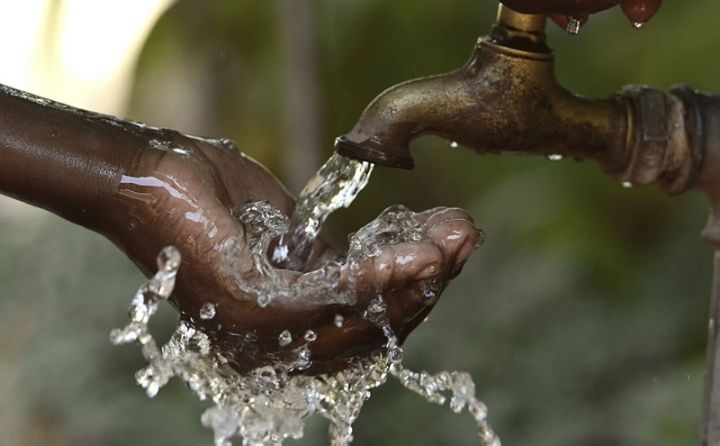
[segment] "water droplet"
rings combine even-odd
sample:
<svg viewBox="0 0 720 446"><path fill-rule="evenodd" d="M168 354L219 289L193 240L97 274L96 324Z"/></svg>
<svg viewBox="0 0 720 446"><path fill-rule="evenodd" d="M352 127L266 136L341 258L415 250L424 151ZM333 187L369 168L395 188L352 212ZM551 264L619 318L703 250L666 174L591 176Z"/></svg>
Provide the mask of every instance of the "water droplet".
<svg viewBox="0 0 720 446"><path fill-rule="evenodd" d="M632 24L634 28L639 29L643 28L645 26L646 22L633 22Z"/></svg>
<svg viewBox="0 0 720 446"><path fill-rule="evenodd" d="M292 337L291 333L287 330L283 330L278 337L278 344L282 347L289 345L292 341Z"/></svg>
<svg viewBox="0 0 720 446"><path fill-rule="evenodd" d="M388 359L393 363L397 364L402 362L403 356L403 352L401 348L396 346L389 349L387 355L388 353Z"/></svg>
<svg viewBox="0 0 720 446"><path fill-rule="evenodd" d="M311 363L310 359L311 357L311 352L309 348L305 345L298 348L294 351L296 354L296 360L289 364L289 370L304 370L310 367Z"/></svg>
<svg viewBox="0 0 720 446"><path fill-rule="evenodd" d="M262 308L264 308L268 306L272 298L268 295L262 295L258 296L257 301L258 305Z"/></svg>
<svg viewBox="0 0 720 446"><path fill-rule="evenodd" d="M453 148L459 148L459 146L460 146L458 142L454 141L453 140L450 144L450 147Z"/></svg>
<svg viewBox="0 0 720 446"><path fill-rule="evenodd" d="M308 342L315 342L313 341L317 340L317 335L313 330L310 330L306 331L303 337L304 340Z"/></svg>
<svg viewBox="0 0 720 446"><path fill-rule="evenodd" d="M410 241L418 242L422 240L424 236L424 231L417 229L409 232L408 232L407 236Z"/></svg>
<svg viewBox="0 0 720 446"><path fill-rule="evenodd" d="M386 307L382 299L378 298L372 300L367 309L368 312L375 315L383 313L385 311Z"/></svg>
<svg viewBox="0 0 720 446"><path fill-rule="evenodd" d="M311 353L309 349L305 346L301 347L297 350L297 355L299 359L305 360L309 360L311 356Z"/></svg>
<svg viewBox="0 0 720 446"><path fill-rule="evenodd" d="M171 149L172 152L180 155L186 157L190 156L191 152L183 148L176 147Z"/></svg>
<svg viewBox="0 0 720 446"><path fill-rule="evenodd" d="M200 319L205 320L209 320L214 318L216 314L216 305L210 302L206 302L208 303L203 304L199 311L199 315Z"/></svg>
<svg viewBox="0 0 720 446"><path fill-rule="evenodd" d="M469 411L474 418L478 422L484 422L487 418L487 408L485 404L479 401L474 401L468 406Z"/></svg>
<svg viewBox="0 0 720 446"><path fill-rule="evenodd" d="M622 187L628 189L633 187L635 185L630 181L623 181L622 183Z"/></svg>
<svg viewBox="0 0 720 446"><path fill-rule="evenodd" d="M428 300L431 300L437 297L437 295L435 291L433 289L429 288L424 288L423 291L423 297Z"/></svg>
<svg viewBox="0 0 720 446"><path fill-rule="evenodd" d="M176 269L180 266L181 256L179 250L173 246L168 246L163 248L159 254L157 260L158 268L162 270L171 270Z"/></svg>
<svg viewBox="0 0 720 446"><path fill-rule="evenodd" d="M334 320L334 325L338 328L342 328L344 323L344 317L340 314L336 314Z"/></svg>
<svg viewBox="0 0 720 446"><path fill-rule="evenodd" d="M561 154L550 154L545 157L550 161L560 161L565 157Z"/></svg>
<svg viewBox="0 0 720 446"><path fill-rule="evenodd" d="M280 243L273 251L272 259L275 264L282 264L287 261L289 254L289 249L287 245Z"/></svg>
<svg viewBox="0 0 720 446"><path fill-rule="evenodd" d="M582 21L579 19L572 17L571 16L566 27L566 31L570 34L573 35L577 35L579 32L582 26Z"/></svg>

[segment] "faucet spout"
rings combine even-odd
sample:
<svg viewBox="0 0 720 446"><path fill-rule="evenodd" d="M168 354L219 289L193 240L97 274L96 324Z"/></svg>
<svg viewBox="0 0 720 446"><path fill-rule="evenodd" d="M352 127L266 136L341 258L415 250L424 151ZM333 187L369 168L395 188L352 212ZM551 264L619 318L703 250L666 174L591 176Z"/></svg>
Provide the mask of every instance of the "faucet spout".
<svg viewBox="0 0 720 446"><path fill-rule="evenodd" d="M498 21L489 36L479 39L468 62L461 69L445 74L408 81L389 88L372 101L351 131L336 140L336 151L344 156L399 168L411 169L414 163L409 150L410 141L422 134L435 134L482 153L559 154L580 159L590 157L600 160L611 168L622 151L627 135L628 105L622 97L605 100L588 100L574 95L561 87L555 80L553 56L545 41L543 16L520 14L501 6Z"/></svg>
<svg viewBox="0 0 720 446"><path fill-rule="evenodd" d="M462 122L463 116L472 106L472 86L467 80L465 68L451 73L407 81L390 88L378 96L366 109L352 131L336 140L336 150L342 155L379 164L408 169L413 169L414 163L409 148L410 141L420 135L432 133L452 138L454 133L451 128Z"/></svg>

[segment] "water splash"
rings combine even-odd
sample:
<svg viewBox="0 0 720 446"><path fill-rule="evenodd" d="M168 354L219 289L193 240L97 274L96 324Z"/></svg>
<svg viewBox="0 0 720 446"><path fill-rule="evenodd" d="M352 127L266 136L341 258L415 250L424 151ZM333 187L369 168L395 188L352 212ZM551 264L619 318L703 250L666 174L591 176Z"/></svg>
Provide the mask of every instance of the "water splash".
<svg viewBox="0 0 720 446"><path fill-rule="evenodd" d="M373 169L373 164L350 159L334 153L303 189L298 200L293 214L290 219L287 235L283 235L273 253L273 261L277 264L289 269L303 271L312 254L312 247L326 218L334 211L343 207L348 207L367 184Z"/></svg>
<svg viewBox="0 0 720 446"><path fill-rule="evenodd" d="M303 339L307 342L313 342L317 340L317 334L312 330L307 330L303 336Z"/></svg>
<svg viewBox="0 0 720 446"><path fill-rule="evenodd" d="M355 305L354 285L350 277L340 285L340 277L345 270L355 268L358 262L339 263L330 259L317 269L304 273L299 277L290 274L286 271L275 266L267 254L273 241L288 232L288 219L268 202L250 202L236 212L238 218L243 224L246 231L244 240L233 237L224 242L222 248L225 260L225 267L240 289L247 295L255 296L260 307L267 307L274 299L280 299L286 302L303 302L318 296L326 296L327 303ZM252 259L252 267L248 268L241 260L248 257L247 248Z"/></svg>
<svg viewBox="0 0 720 446"><path fill-rule="evenodd" d="M168 246L158 255L158 272L138 290L130 305L130 321L124 328L113 330L109 338L115 344L137 343L149 364L135 374L136 380L152 398L173 376L183 380L199 399L210 401L211 405L201 416L201 423L213 431L215 446L230 446L233 438L239 437L244 445L278 445L288 438L301 438L307 417L319 416L329 420L329 443L334 446L349 445L353 438L353 424L374 389L393 377L406 387L436 404L449 403L450 409L457 413L466 408L477 422L481 445L499 446L500 442L487 422L487 408L475 396L475 386L469 374L454 371L432 374L408 370L403 365L403 350L389 323L382 295L372 299L362 314L382 331L386 339L385 345L369 357L354 357L342 372L307 377L296 373L312 366L312 353L308 346L319 338L313 330L293 334L287 329L279 333L276 344L283 348L299 340L301 344L273 363L242 374L231 368L222 351L214 348L209 337L191 322L181 321L168 342L159 348L147 325L161 302L170 298L180 263L180 252ZM357 305L354 279L361 262L380 254L382 246L423 241L428 227L415 213L402 206L390 207L377 218L350 236L348 252L344 259L325 260L318 268L298 275L280 267L304 271L312 254L312 247L327 216L336 209L348 206L367 183L373 165L333 155L303 190L294 215L289 219L267 202L251 202L233 212L245 228L244 239L230 238L223 243L224 266L243 294L256 299L261 310L277 299L285 303L304 302L321 295L326 304ZM199 310L200 320L213 319L221 308L208 301ZM344 315L336 314L332 323L340 329L344 323ZM274 242L279 239L271 260L268 255ZM435 291L429 283L428 293L435 297Z"/></svg>
<svg viewBox="0 0 720 446"><path fill-rule="evenodd" d="M292 335L290 331L288 330L283 330L278 337L278 345L282 347L286 346L292 343Z"/></svg>
<svg viewBox="0 0 720 446"><path fill-rule="evenodd" d="M482 444L489 446L500 446L500 441L487 421L487 408L485 404L477 399L475 395L475 384L470 375L464 372L452 371L444 371L433 375L425 371L415 372L402 366L403 352L387 318L386 307L380 295L371 302L364 316L379 327L386 336L385 355L380 361L384 361L388 372L394 377L405 387L423 397L430 402L442 405L450 398L449 407L454 413L459 413L466 408L476 421Z"/></svg>
<svg viewBox="0 0 720 446"><path fill-rule="evenodd" d="M182 321L166 344L159 347L147 326L161 302L170 298L180 263L180 252L168 246L158 256L158 272L136 292L129 310L130 321L126 327L112 331L110 338L114 344L138 343L148 365L136 373L136 380L151 398L173 377L181 378L199 399L209 401L211 406L201 415L201 423L213 431L215 446L230 446L233 438L240 438L243 445L280 445L285 439L302 437L305 423L310 416L321 416L329 421L329 443L334 446L349 445L353 438L353 424L375 388L383 384L391 377L436 405L448 403L453 412L468 411L476 421L481 445L499 446L500 442L488 423L486 406L475 397L475 385L467 372L447 371L435 374L411 371L403 366L403 351L389 323L382 295L372 299L364 310L363 316L381 329L386 339L384 346L369 357L356 357L342 372L313 376L305 376L292 373L311 367L312 359L308 344L318 339L318 334L310 331L298 335L305 343L291 351L290 357L241 375L231 368L222 352L214 349L209 337L190 322ZM258 225L257 230L248 232L248 244L252 247L254 260L250 269L254 282L242 272L238 273L247 289L266 294L268 300L302 298L305 285L283 283L279 269L273 267L267 258L270 227L280 231L285 224L268 203L249 203L238 215ZM347 268L364 258L377 254L378 246L422 239L422 223L411 210L396 205L351 236L347 262L339 267ZM314 294L319 286L326 292L340 294L336 299L348 301L348 295L334 289L338 276L312 271L305 283ZM285 346L293 342L293 335L285 329L278 337L278 345ZM344 320L338 313L333 323L341 326ZM212 306L215 312L223 310Z"/></svg>
<svg viewBox="0 0 720 446"><path fill-rule="evenodd" d="M288 231L288 219L267 201L249 202L235 213L246 229L245 241L233 237L225 241L222 248L228 273L240 289L247 295L255 297L259 306L265 308L274 300L278 299L286 303L302 303L322 296L324 303L354 306L357 302L353 277L363 261L380 254L382 247L407 242L420 242L428 229L425 222L420 220L415 212L401 205L390 206L375 219L350 236L349 249L342 263L335 259L327 259L315 269L298 276L278 267L267 256L273 241ZM251 268L241 261L249 255L253 259Z"/></svg>

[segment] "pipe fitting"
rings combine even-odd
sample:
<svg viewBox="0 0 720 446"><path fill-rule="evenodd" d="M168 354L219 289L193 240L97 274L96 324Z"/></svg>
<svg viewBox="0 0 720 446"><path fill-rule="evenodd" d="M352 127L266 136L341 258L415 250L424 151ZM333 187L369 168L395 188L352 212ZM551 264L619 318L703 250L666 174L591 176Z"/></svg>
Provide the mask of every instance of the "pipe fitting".
<svg viewBox="0 0 720 446"><path fill-rule="evenodd" d="M646 86L626 86L618 95L628 101L629 106L625 164L620 172L608 172L624 182L644 185L657 183L669 194L674 195L685 191L692 187L698 177L703 158L702 135L704 128L702 116L699 112L695 93L687 87L677 87L665 93Z"/></svg>

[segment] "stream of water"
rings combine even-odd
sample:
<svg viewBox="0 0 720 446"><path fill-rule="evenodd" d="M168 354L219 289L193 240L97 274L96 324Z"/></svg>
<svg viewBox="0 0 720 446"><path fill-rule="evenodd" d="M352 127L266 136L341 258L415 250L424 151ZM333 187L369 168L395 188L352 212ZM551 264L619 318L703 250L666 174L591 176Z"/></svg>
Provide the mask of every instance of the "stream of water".
<svg viewBox="0 0 720 446"><path fill-rule="evenodd" d="M367 184L371 175L374 165L368 162L357 161L334 153L314 176L308 182L301 192L292 216L291 216L287 233L283 234L273 253L273 260L276 264L285 268L300 271L304 271L312 254L312 248L327 217L333 212L343 207L348 207Z"/></svg>
<svg viewBox="0 0 720 446"><path fill-rule="evenodd" d="M183 380L198 397L211 403L201 417L202 424L213 431L215 446L229 446L234 437L238 437L243 445L279 445L287 438L301 438L307 417L319 416L329 420L329 443L334 446L349 445L353 438L352 426L372 391L392 377L410 390L437 404L446 404L455 412L468 411L477 423L480 445L499 446L500 442L487 421L487 408L475 395L475 384L467 372L445 371L434 374L411 371L403 366L403 351L389 323L386 304L382 295L376 295L362 311L362 317L376 325L386 337L384 348L369 357L357 358L342 372L313 376L290 373L309 367L313 363L309 345L319 336L311 331L301 334L303 345L292 350L292 358L242 374L229 367L222 353L214 350L210 338L189 322L181 322L167 343L160 347L147 327L161 302L171 297L182 254L174 247L167 247L158 255L158 271L133 297L129 312L130 321L124 328L113 330L110 337L113 344L137 343L149 364L135 374L137 381L151 398L173 377ZM237 216L248 229L244 243L252 248L254 270L252 275L237 274L235 279L245 293L256 298L260 307L266 307L274 300L306 299L313 295L327 295L330 301L354 305L356 297L352 282L340 293L335 286L343 270L357 268L360 262L378 254L381 246L420 240L428 230L414 212L400 206L390 208L350 237L350 248L343 263L329 262L291 282L275 264L304 265L311 253L311 248L327 215L341 206L347 206L367 182L372 167L334 155L304 189L295 214L289 220L267 202L248 203ZM226 241L225 256L232 268L242 248L241 240ZM273 262L267 255L271 241L286 234L284 255L275 250ZM205 304L200 311L201 319L213 319L218 311L212 304ZM285 330L278 333L278 346L283 347L292 343L293 334ZM343 317L338 314L333 322L336 327L343 327Z"/></svg>

